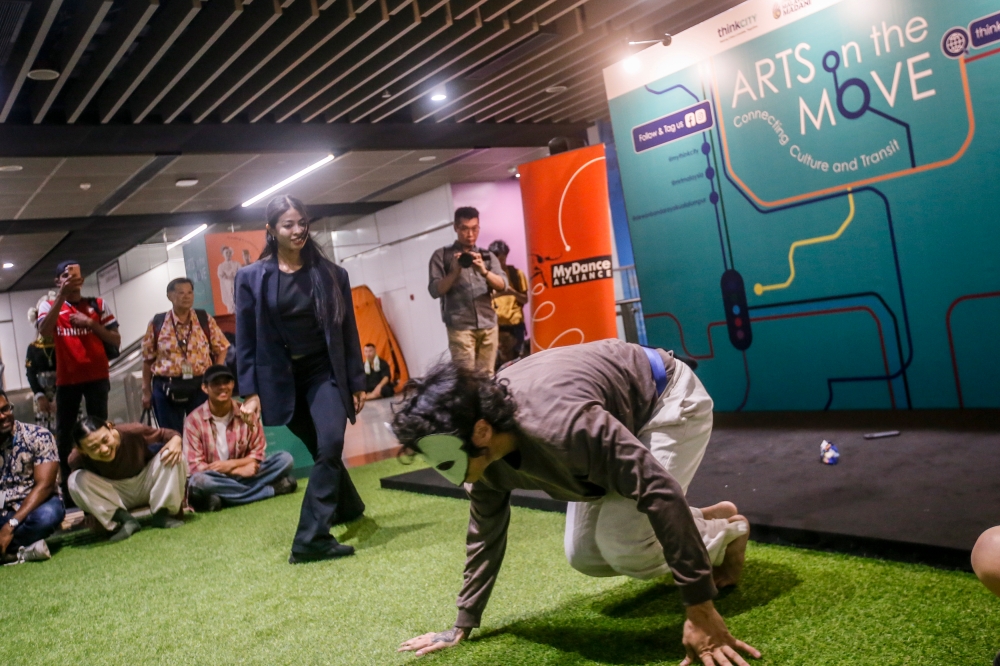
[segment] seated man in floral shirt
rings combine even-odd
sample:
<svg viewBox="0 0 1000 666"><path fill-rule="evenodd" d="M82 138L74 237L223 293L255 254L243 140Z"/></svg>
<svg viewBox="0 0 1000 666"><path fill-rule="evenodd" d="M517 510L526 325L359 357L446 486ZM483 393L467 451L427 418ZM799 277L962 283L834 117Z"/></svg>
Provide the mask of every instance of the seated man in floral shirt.
<svg viewBox="0 0 1000 666"><path fill-rule="evenodd" d="M36 425L22 423L15 420L12 406L4 392L0 390L0 561L15 560L19 550L51 535L60 525L66 513L58 485L59 457L54 438L50 432Z"/></svg>
<svg viewBox="0 0 1000 666"><path fill-rule="evenodd" d="M265 457L266 443L260 418L248 426L238 415L238 405L232 398L236 379L226 365L215 365L205 370L202 387L209 399L186 418L183 439L190 477L189 502L197 511L217 511L225 505L241 505L293 492L298 488L292 472L294 460L289 452L279 451Z"/></svg>

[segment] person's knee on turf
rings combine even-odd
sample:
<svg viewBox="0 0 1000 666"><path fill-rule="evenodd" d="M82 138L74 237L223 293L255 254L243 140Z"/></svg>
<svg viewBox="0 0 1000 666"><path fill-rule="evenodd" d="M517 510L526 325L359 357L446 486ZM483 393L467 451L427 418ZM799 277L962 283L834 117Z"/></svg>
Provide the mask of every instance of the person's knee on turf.
<svg viewBox="0 0 1000 666"><path fill-rule="evenodd" d="M297 484L291 474L294 459L286 452L277 452L267 457L263 426L258 417L248 423L238 415L238 405L233 399L235 379L230 369L223 365L213 365L204 373L202 387L209 400L191 412L185 420L184 444L190 481L189 498L197 511L215 511L226 505L240 505L295 491Z"/></svg>
<svg viewBox="0 0 1000 666"><path fill-rule="evenodd" d="M1000 525L989 529L980 535L972 551L971 558L972 568L983 585L994 594L1000 597Z"/></svg>
<svg viewBox="0 0 1000 666"><path fill-rule="evenodd" d="M74 471L69 480L71 492L79 507L95 517L118 540L126 538L138 530L128 510L149 506L154 515L153 525L159 527L178 527L180 522L169 517L179 513L183 502L187 468L184 463L181 435L175 431L138 424L116 424L87 416L76 424L73 435L75 446L70 456L70 466Z"/></svg>

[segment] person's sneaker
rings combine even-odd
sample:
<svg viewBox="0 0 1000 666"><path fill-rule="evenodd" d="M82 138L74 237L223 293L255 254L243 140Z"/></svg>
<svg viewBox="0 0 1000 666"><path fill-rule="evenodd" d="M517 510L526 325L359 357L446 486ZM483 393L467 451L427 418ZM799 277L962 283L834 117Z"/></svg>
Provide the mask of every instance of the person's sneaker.
<svg viewBox="0 0 1000 666"><path fill-rule="evenodd" d="M283 477L271 485L274 491L275 496L294 493L297 489L297 481L293 476L289 475L284 477Z"/></svg>
<svg viewBox="0 0 1000 666"><path fill-rule="evenodd" d="M150 522L153 527L164 529L169 529L183 526L183 521L171 517L169 509L165 508L162 508L154 513Z"/></svg>
<svg viewBox="0 0 1000 666"><path fill-rule="evenodd" d="M355 551L354 547L345 544L336 543L326 549L321 551L307 552L298 552L292 551L289 560L289 564L296 564L334 559L353 555Z"/></svg>
<svg viewBox="0 0 1000 666"><path fill-rule="evenodd" d="M29 545L20 547L18 553L18 560L22 562L44 561L51 559L51 553L45 540L39 540Z"/></svg>
<svg viewBox="0 0 1000 666"><path fill-rule="evenodd" d="M110 542L119 542L129 538L137 532L141 531L141 526L133 516L123 509L118 509L113 516L113 520L118 523L118 528L113 531L109 539Z"/></svg>

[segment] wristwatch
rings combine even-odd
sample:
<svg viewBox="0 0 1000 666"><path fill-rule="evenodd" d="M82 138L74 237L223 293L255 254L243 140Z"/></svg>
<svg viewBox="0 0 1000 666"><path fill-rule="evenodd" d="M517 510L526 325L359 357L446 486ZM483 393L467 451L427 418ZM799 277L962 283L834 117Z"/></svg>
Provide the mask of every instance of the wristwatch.
<svg viewBox="0 0 1000 666"><path fill-rule="evenodd" d="M20 522L15 517L11 517L8 521L8 523L12 529L16 529L19 526Z"/></svg>

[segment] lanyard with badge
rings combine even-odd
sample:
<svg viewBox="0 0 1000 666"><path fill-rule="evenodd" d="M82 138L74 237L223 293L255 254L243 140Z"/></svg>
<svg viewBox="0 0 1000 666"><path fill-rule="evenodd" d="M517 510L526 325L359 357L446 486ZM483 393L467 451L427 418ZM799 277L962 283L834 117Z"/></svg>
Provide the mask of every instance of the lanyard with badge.
<svg viewBox="0 0 1000 666"><path fill-rule="evenodd" d="M193 367L188 358L188 348L193 329L193 320L189 317L186 336L182 339L180 335L179 323L171 310L171 318L178 347L182 353L183 359L181 366L182 379L187 380L194 378Z"/></svg>

